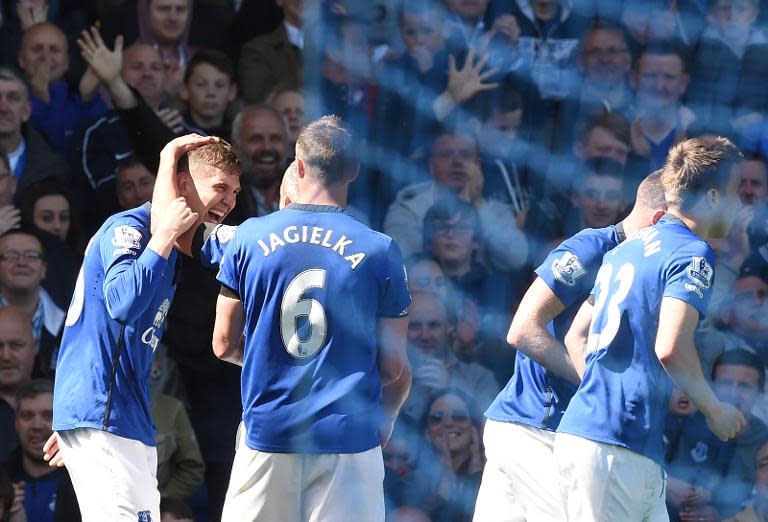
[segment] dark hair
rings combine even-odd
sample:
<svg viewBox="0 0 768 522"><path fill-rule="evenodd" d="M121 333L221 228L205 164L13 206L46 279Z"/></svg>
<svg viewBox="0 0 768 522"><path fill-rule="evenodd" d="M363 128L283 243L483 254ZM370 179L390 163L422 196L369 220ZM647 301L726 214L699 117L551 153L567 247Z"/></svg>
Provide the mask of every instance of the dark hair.
<svg viewBox="0 0 768 522"><path fill-rule="evenodd" d="M453 395L461 399L466 405L471 423L480 429L482 422L481 414L477 407L474 400L467 394L460 390L455 388L444 388L434 393L428 402L423 415L420 421L420 425L422 432L428 427L429 421L429 413L433 405L440 399L449 395Z"/></svg>
<svg viewBox="0 0 768 522"><path fill-rule="evenodd" d="M70 226L67 235L67 242L71 243L73 238L77 237L78 224L77 219L78 213L72 193L57 177L50 177L41 180L31 185L21 193L18 200L22 223L27 227L36 228L34 224L34 207L38 200L45 196L60 195L66 199L70 210Z"/></svg>
<svg viewBox="0 0 768 522"><path fill-rule="evenodd" d="M678 57L681 63L682 68L682 72L687 72L688 60L687 54L682 46L678 42L671 40L651 40L639 51L636 63L636 67L639 66L640 58L644 55L654 55L658 56L665 55L674 55Z"/></svg>
<svg viewBox="0 0 768 522"><path fill-rule="evenodd" d="M436 223L455 220L462 222L471 222L472 226L474 240L479 242L481 233L478 214L474 206L454 195L449 195L435 202L427 211L424 218L422 228L423 236L423 245L424 251L429 252L432 241L436 232Z"/></svg>
<svg viewBox="0 0 768 522"><path fill-rule="evenodd" d="M134 153L130 153L130 154L120 159L116 163L116 172L119 172L125 169L140 165L144 166L143 162ZM150 170L150 173L154 175Z"/></svg>
<svg viewBox="0 0 768 522"><path fill-rule="evenodd" d="M190 518L194 519L194 513L188 505L181 500L174 498L162 498L160 504L160 510L161 516L167 512L177 518Z"/></svg>
<svg viewBox="0 0 768 522"><path fill-rule="evenodd" d="M32 399L43 394L53 394L54 387L53 386L53 381L47 379L37 378L26 382L18 387L15 397L16 399L17 409L21 401L27 399Z"/></svg>
<svg viewBox="0 0 768 522"><path fill-rule="evenodd" d="M185 84L189 83L191 76L198 65L205 64L209 65L229 77L230 82L234 83L235 74L233 62L227 55L218 50L205 48L197 51L187 65L184 74L183 80Z"/></svg>
<svg viewBox="0 0 768 522"><path fill-rule="evenodd" d="M714 382L716 372L718 367L724 365L736 365L754 368L758 374L758 389L762 392L765 386L765 366L761 359L754 353L743 349L735 349L723 352L714 362L711 376Z"/></svg>
<svg viewBox="0 0 768 522"><path fill-rule="evenodd" d="M36 228L23 226L20 228L12 229L7 231L0 236L0 241L8 237L18 235L31 236L37 240L41 247L41 251L43 255L43 261L47 261L47 253L44 240L40 232Z"/></svg>
<svg viewBox="0 0 768 522"><path fill-rule="evenodd" d="M630 125L626 118L620 114L606 109L591 110L578 120L575 126L574 135L578 141L585 143L591 132L596 128L602 128L607 130L619 140L629 146L631 140Z"/></svg>

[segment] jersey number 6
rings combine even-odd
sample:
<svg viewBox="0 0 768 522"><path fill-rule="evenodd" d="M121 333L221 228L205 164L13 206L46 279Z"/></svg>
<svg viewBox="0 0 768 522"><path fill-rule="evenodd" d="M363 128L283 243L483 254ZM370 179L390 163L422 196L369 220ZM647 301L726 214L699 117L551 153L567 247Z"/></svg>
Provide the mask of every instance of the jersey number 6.
<svg viewBox="0 0 768 522"><path fill-rule="evenodd" d="M302 297L309 288L324 288L326 279L326 271L322 269L311 269L298 274L287 287L282 299L280 320L281 334L282 341L286 349L295 358L306 358L313 357L323 346L327 338L327 319L325 311L321 303L315 299ZM308 335L307 328L302 328L303 339L299 337L298 320L304 316L308 322Z"/></svg>

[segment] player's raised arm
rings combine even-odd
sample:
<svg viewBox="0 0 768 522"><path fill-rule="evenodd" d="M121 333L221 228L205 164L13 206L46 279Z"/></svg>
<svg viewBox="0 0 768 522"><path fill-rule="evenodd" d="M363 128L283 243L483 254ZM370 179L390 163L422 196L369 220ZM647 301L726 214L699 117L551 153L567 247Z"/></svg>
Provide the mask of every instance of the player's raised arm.
<svg viewBox="0 0 768 522"><path fill-rule="evenodd" d="M547 328L548 324L564 310L565 306L541 278L537 277L524 296L512 321L507 336L507 342L537 363L570 381L578 384L581 380L572 361L569 357L565 346L554 337Z"/></svg>
<svg viewBox="0 0 768 522"><path fill-rule="evenodd" d="M243 362L243 333L245 325L245 315L242 302L236 292L222 285L218 298L216 308L216 316L212 341L214 353L219 359L242 366Z"/></svg>
<svg viewBox="0 0 768 522"><path fill-rule="evenodd" d="M744 416L733 406L718 399L704 377L697 352L694 345L694 334L700 313L692 306L674 297L663 297L661 304L655 350L660 362L675 383L701 412L705 415L708 425L714 434L724 441L733 438L746 423Z"/></svg>
<svg viewBox="0 0 768 522"><path fill-rule="evenodd" d="M587 344L592 317L594 307L591 296L581 305L564 339L564 343L567 349L569 357L580 377L583 378L587 361L585 360Z"/></svg>
<svg viewBox="0 0 768 522"><path fill-rule="evenodd" d="M412 372L406 351L406 343L408 324L409 320L407 316L392 318L379 318L377 326L378 347L378 365L382 383L382 403L386 415L385 423L381 430L382 445L386 444L390 436L400 409L407 398L410 390L412 379Z"/></svg>

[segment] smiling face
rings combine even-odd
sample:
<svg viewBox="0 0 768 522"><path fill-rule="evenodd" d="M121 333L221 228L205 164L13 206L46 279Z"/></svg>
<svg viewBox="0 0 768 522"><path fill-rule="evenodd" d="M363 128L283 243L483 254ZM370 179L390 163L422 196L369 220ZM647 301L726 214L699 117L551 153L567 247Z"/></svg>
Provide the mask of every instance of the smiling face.
<svg viewBox="0 0 768 522"><path fill-rule="evenodd" d="M269 110L253 110L243 115L238 129L239 137L238 141L240 156L243 163L243 172L248 181L258 188L266 188L277 182L280 178L288 149L288 145L285 126L281 117Z"/></svg>
<svg viewBox="0 0 768 522"><path fill-rule="evenodd" d="M190 173L180 173L179 187L182 194L185 198L192 211L198 213L198 222L221 223L234 207L236 202L236 196L240 189L239 176L209 165L190 163Z"/></svg>
<svg viewBox="0 0 768 522"><path fill-rule="evenodd" d="M42 23L30 27L24 34L18 60L21 68L29 78L37 66L44 66L48 71L50 82L58 82L62 80L69 67L69 60L67 39L64 33L54 25L46 23Z"/></svg>
<svg viewBox="0 0 768 522"><path fill-rule="evenodd" d="M0 289L13 292L20 291L38 291L42 281L45 277L47 265L43 257L43 248L36 237L23 233L14 233L0 239Z"/></svg>
<svg viewBox="0 0 768 522"><path fill-rule="evenodd" d="M433 444L438 445L440 440L446 441L449 452L454 453L469 451L472 440L472 425L467 404L459 397L452 394L446 394L434 401L428 412L427 437Z"/></svg>

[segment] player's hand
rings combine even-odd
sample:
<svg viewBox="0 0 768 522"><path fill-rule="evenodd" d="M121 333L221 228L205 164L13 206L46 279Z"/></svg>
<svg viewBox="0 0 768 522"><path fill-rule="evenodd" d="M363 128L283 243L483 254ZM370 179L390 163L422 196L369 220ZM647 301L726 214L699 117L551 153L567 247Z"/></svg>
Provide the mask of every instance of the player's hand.
<svg viewBox="0 0 768 522"><path fill-rule="evenodd" d="M168 234L173 241L174 241L196 223L198 218L198 214L192 211L183 197L177 197L164 209L158 209L159 221L156 231Z"/></svg>
<svg viewBox="0 0 768 522"><path fill-rule="evenodd" d="M121 35L116 37L114 49L110 50L106 45L96 27L91 27L90 32L84 29L81 33L81 37L77 41L82 56L93 72L105 86L109 86L119 79L121 79L121 72L123 60L123 46L124 40Z"/></svg>
<svg viewBox="0 0 768 522"><path fill-rule="evenodd" d="M58 442L58 433L54 432L45 443L43 447L43 457L44 461L47 461L50 467L63 467L65 464L64 460L61 454Z"/></svg>
<svg viewBox="0 0 768 522"><path fill-rule="evenodd" d="M205 136L195 133L191 133L176 138L167 143L160 153L161 162L164 159L171 159L176 162L185 154L192 150L201 146L220 141L220 138L213 136ZM170 109L162 109L158 112L158 116L162 111L166 111Z"/></svg>
<svg viewBox="0 0 768 522"><path fill-rule="evenodd" d="M737 410L733 405L721 401L711 414L706 417L706 421L709 428L720 440L727 441L735 437L739 432L747 423L742 413Z"/></svg>

